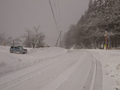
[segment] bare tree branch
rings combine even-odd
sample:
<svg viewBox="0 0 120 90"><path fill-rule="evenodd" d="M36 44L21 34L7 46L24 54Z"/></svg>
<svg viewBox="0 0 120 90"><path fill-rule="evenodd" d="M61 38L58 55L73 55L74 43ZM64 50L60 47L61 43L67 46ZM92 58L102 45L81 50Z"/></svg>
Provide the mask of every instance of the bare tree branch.
<svg viewBox="0 0 120 90"><path fill-rule="evenodd" d="M43 44L43 39L44 41L45 35L44 34L39 32L40 28L40 26L36 27L33 27L33 30L27 29L26 30L26 34L23 35L23 38L25 38L24 44L25 46L30 47L32 46L33 48L38 47L42 44L41 43Z"/></svg>
<svg viewBox="0 0 120 90"><path fill-rule="evenodd" d="M5 33L0 33L0 44L2 44L5 40Z"/></svg>

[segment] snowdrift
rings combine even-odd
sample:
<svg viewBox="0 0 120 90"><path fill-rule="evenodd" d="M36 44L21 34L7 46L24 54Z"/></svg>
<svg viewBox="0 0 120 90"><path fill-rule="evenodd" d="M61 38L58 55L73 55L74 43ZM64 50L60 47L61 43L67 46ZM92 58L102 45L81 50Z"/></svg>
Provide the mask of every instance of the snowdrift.
<svg viewBox="0 0 120 90"><path fill-rule="evenodd" d="M64 54L65 52L66 54L67 50L62 48L56 47L52 47L40 48L30 49L32 48L27 48L28 52L27 54L20 54L10 53L9 50L10 47L6 46L7 47L1 46L0 47L0 77L7 74L23 68L24 68L34 65L38 63L43 63L45 59L49 59L49 58Z"/></svg>

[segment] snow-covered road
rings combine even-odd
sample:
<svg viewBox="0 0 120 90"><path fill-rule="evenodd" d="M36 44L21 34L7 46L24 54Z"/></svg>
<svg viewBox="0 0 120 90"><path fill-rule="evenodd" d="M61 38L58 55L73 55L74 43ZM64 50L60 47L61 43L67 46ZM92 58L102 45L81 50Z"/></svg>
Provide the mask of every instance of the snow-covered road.
<svg viewBox="0 0 120 90"><path fill-rule="evenodd" d="M30 66L8 74L4 76L0 77L0 90L102 90L102 68L101 64L89 51L85 50L69 50L69 51L54 55L54 56L52 55L51 57L42 59L42 62L41 60L36 64ZM28 55L27 54L23 56L26 60L27 59L26 55L29 56L29 52ZM36 59L40 58L39 54L36 58ZM37 53L39 53L38 51ZM51 54L50 52L49 54ZM29 57L28 58L29 60Z"/></svg>

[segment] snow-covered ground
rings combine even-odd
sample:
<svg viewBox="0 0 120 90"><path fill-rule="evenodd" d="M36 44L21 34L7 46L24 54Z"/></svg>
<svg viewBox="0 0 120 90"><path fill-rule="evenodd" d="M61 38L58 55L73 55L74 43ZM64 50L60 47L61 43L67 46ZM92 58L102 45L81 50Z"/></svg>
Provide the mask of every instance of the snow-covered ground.
<svg viewBox="0 0 120 90"><path fill-rule="evenodd" d="M0 76L4 76L5 74L10 73L15 71L19 71L17 70L24 68L40 63L44 62L44 60L51 59L49 58L53 57L63 54L67 52L67 50L60 48L51 47L49 48L45 48L33 49L27 48L28 52L27 54L18 54L10 53L9 51L10 47L5 46L7 47L0 46Z"/></svg>
<svg viewBox="0 0 120 90"><path fill-rule="evenodd" d="M73 50L75 49L68 50L61 48L57 47L53 47L39 48L35 49L27 48L29 53L25 54L18 54L10 53L9 50L10 47L6 47L0 46L0 90L120 90L120 50L101 50L97 49L87 50L82 49L78 50Z"/></svg>
<svg viewBox="0 0 120 90"><path fill-rule="evenodd" d="M120 50L101 50L97 49L99 50L88 50L102 63L103 77L103 90L120 90Z"/></svg>

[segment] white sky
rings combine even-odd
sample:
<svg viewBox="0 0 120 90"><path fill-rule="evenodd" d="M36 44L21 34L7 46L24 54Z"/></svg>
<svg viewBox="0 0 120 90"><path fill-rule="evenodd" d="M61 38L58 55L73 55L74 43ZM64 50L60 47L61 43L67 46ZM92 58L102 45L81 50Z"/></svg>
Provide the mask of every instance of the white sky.
<svg viewBox="0 0 120 90"><path fill-rule="evenodd" d="M18 37L24 34L25 32L25 28L27 28L31 29L35 26L37 27L39 24L41 27L41 32L43 32L45 34L46 38L45 40L48 45L52 45L54 46L57 40L58 36L57 28L56 28L54 20L52 14L49 2L48 0L0 0L0 33L1 33L5 32L7 36ZM85 10L87 10L87 8L89 0L59 0L60 17L57 21L61 19L61 27L62 25L61 32L62 30L64 35L64 32L68 31L70 25L72 24L76 24L80 18L83 13L84 15ZM54 11L56 13L54 1L58 1L56 0L51 0ZM56 7L58 7L58 4L56 4ZM56 16L57 18L57 14L55 14Z"/></svg>

